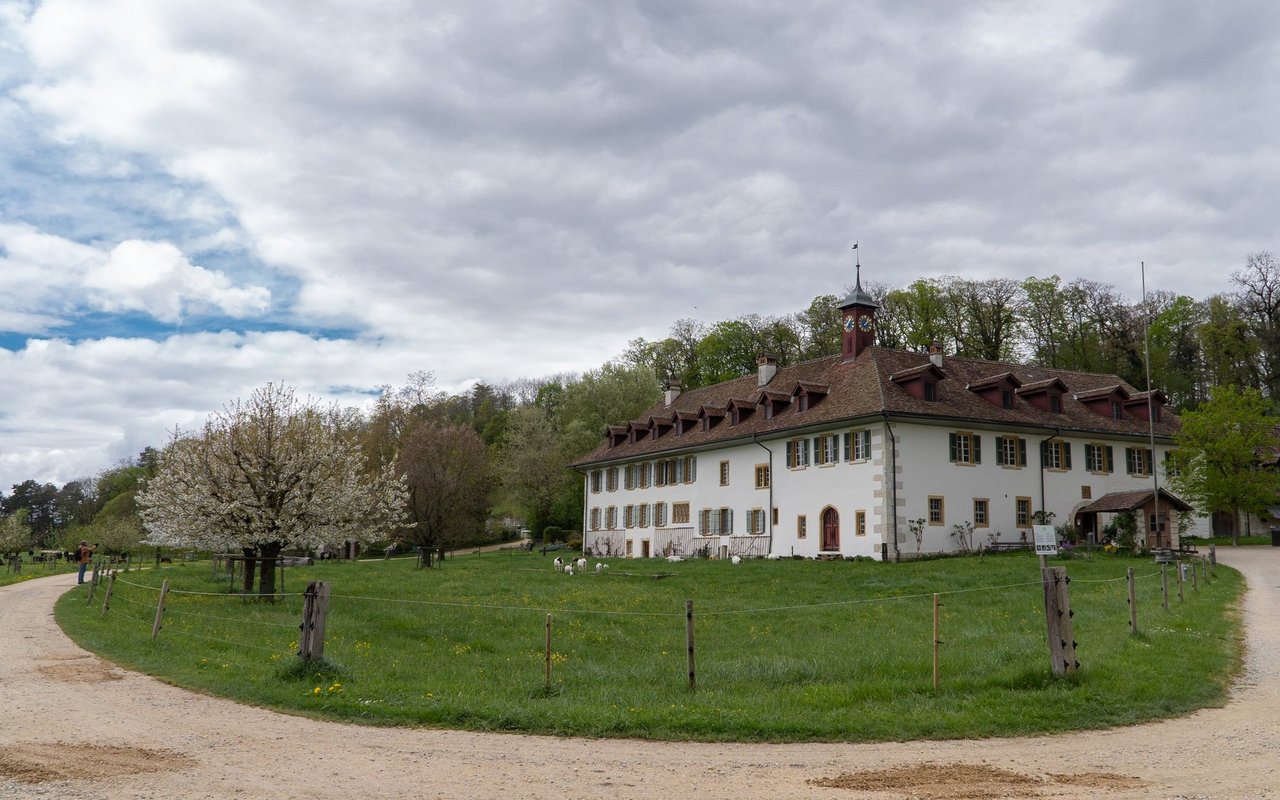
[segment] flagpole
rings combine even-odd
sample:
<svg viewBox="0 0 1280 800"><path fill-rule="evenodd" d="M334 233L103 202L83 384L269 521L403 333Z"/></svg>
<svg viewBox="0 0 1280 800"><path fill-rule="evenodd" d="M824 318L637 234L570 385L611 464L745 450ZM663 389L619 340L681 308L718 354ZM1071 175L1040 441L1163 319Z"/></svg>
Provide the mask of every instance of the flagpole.
<svg viewBox="0 0 1280 800"><path fill-rule="evenodd" d="M1153 504L1154 521L1156 529L1156 547L1161 546L1162 539L1160 525L1159 480L1155 456L1154 437L1154 405L1150 363L1149 332L1151 321L1150 309L1145 309L1147 313L1144 328L1144 358L1146 378L1148 420L1149 426L1149 444L1151 456L1151 465L1153 484ZM1147 298L1145 280L1145 261L1140 261L1143 306L1147 305ZM1169 543L1171 548L1172 543L1171 536Z"/></svg>

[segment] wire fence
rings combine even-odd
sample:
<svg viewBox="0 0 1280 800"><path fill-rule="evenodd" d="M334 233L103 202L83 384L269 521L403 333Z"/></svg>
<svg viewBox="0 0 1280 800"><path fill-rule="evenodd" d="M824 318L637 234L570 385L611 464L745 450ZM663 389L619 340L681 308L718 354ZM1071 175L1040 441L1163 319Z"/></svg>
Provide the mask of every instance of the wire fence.
<svg viewBox="0 0 1280 800"><path fill-rule="evenodd" d="M687 654L688 683L694 685L695 653L705 662L701 673L719 682L829 678L872 672L907 675L916 684L926 680L932 666L936 689L941 662L944 674L967 675L992 650L1008 654L1011 660L1045 665L1045 581L1026 581L814 602L720 608L635 609L412 598L330 592L323 647L328 661L397 672L407 662L429 671L432 664L474 654L479 668L492 671L496 684L540 661L549 689L553 665L564 683L570 660L582 681L604 681L619 664L648 680L678 672L671 667ZM99 610L102 624L162 642L172 636L200 643L200 661L260 673L267 664L296 663L304 633L315 622L305 617L308 592L280 592L264 596L160 587L115 573L97 573L86 588L89 610ZM1138 633L1137 612L1170 614L1170 594L1175 580L1178 600L1212 580L1207 563L1194 561L1185 580L1179 567L1111 577L1071 578L1076 590L1076 631L1087 654L1097 631L1122 628L1128 618L1132 633ZM375 640L397 652L374 658ZM522 631L511 644L510 630Z"/></svg>

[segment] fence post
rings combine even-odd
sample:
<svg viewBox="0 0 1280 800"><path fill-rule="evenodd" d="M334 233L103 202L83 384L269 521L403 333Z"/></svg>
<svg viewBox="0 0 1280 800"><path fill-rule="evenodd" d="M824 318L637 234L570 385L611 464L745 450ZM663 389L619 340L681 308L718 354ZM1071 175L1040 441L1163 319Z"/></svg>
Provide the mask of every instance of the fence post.
<svg viewBox="0 0 1280 800"><path fill-rule="evenodd" d="M104 596L104 599L101 611L101 616L105 617L108 611L112 592L116 578L116 571L112 571L109 576Z"/></svg>
<svg viewBox="0 0 1280 800"><path fill-rule="evenodd" d="M933 598L933 688L935 692L939 689L940 683L940 646L942 643L940 639L940 608L939 595L934 593Z"/></svg>
<svg viewBox="0 0 1280 800"><path fill-rule="evenodd" d="M1178 598L1180 603L1184 602L1184 585L1186 568L1185 563L1181 562L1176 563L1177 573L1177 578Z"/></svg>
<svg viewBox="0 0 1280 800"><path fill-rule="evenodd" d="M1127 579L1128 599L1131 634L1136 636L1138 632L1137 603L1135 572L1133 567L1127 568Z"/></svg>
<svg viewBox="0 0 1280 800"><path fill-rule="evenodd" d="M552 662L552 614L548 613L546 616L545 627L545 689L549 692L551 688Z"/></svg>
<svg viewBox="0 0 1280 800"><path fill-rule="evenodd" d="M1192 579L1192 584L1193 592L1198 592L1198 580L1199 570L1196 563L1194 561L1189 565Z"/></svg>
<svg viewBox="0 0 1280 800"><path fill-rule="evenodd" d="M86 604L91 606L93 599L94 591L97 583L91 574L91 579L87 582L87 595Z"/></svg>
<svg viewBox="0 0 1280 800"><path fill-rule="evenodd" d="M300 629L298 656L304 661L323 658L325 629L330 590L329 582L312 581L304 591L303 614Z"/></svg>
<svg viewBox="0 0 1280 800"><path fill-rule="evenodd" d="M1167 613L1168 609L1168 595L1169 597L1168 587L1167 564L1161 563L1161 576L1162 604L1163 608Z"/></svg>
<svg viewBox="0 0 1280 800"><path fill-rule="evenodd" d="M696 689L694 622L693 601L687 599L685 604L686 618L687 662L687 667L689 687L691 691Z"/></svg>
<svg viewBox="0 0 1280 800"><path fill-rule="evenodd" d="M169 585L168 580L164 578L158 599L156 613L151 638L154 642L162 626L162 622Z"/></svg>
<svg viewBox="0 0 1280 800"><path fill-rule="evenodd" d="M1210 579L1209 568L1209 563L1207 558L1201 555L1201 565L1203 573L1203 577L1206 579L1206 583L1208 583Z"/></svg>
<svg viewBox="0 0 1280 800"><path fill-rule="evenodd" d="M1069 579L1064 568L1060 567L1042 569L1042 575L1050 656L1053 674L1057 676L1076 672L1079 666L1075 656L1076 643L1073 637L1072 612L1070 608L1069 589Z"/></svg>
<svg viewBox="0 0 1280 800"><path fill-rule="evenodd" d="M1211 567L1213 567L1216 573L1216 545L1210 543L1209 548L1209 562Z"/></svg>

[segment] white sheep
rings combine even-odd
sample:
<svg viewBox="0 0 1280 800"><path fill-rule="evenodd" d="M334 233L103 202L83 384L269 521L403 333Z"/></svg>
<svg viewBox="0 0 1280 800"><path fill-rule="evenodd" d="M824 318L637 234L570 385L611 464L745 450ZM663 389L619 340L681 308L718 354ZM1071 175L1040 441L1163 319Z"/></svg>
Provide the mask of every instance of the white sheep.
<svg viewBox="0 0 1280 800"><path fill-rule="evenodd" d="M565 565L564 571L567 575L571 576L575 573L572 565Z"/></svg>
<svg viewBox="0 0 1280 800"><path fill-rule="evenodd" d="M732 564L736 565L740 564L742 560L740 556L736 555L732 555L730 560Z"/></svg>
<svg viewBox="0 0 1280 800"><path fill-rule="evenodd" d="M672 563L681 562L685 561L684 557L677 555L671 555L666 558L667 561Z"/></svg>
<svg viewBox="0 0 1280 800"><path fill-rule="evenodd" d="M601 574L607 565L601 562L597 562L594 567L596 573Z"/></svg>
<svg viewBox="0 0 1280 800"><path fill-rule="evenodd" d="M560 557L556 557L553 562L553 567L554 571L562 571L565 565L563 561Z"/></svg>
<svg viewBox="0 0 1280 800"><path fill-rule="evenodd" d="M576 566L579 571L585 571L587 566L587 561L584 556L583 558L579 558L576 562Z"/></svg>
<svg viewBox="0 0 1280 800"><path fill-rule="evenodd" d="M775 553L771 553L766 555L766 559L771 560L778 560L782 559L782 555Z"/></svg>

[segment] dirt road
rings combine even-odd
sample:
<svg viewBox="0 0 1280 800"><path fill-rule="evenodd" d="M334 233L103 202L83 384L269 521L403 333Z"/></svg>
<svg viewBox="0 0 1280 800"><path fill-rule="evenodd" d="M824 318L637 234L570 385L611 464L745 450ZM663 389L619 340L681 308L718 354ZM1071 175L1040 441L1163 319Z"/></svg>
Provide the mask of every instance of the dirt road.
<svg viewBox="0 0 1280 800"><path fill-rule="evenodd" d="M818 798L894 800L898 798L1280 798L1280 585L1280 548L1250 548L1219 555L1246 575L1249 586L1245 607L1248 647L1246 672L1226 708L1207 710L1179 719L1113 730L1031 738L851 745L835 744L735 745L576 739L427 730L369 728L293 717L188 692L101 662L69 641L52 620L52 604L74 576L59 576L0 589L0 798L302 798L664 798Z"/></svg>

